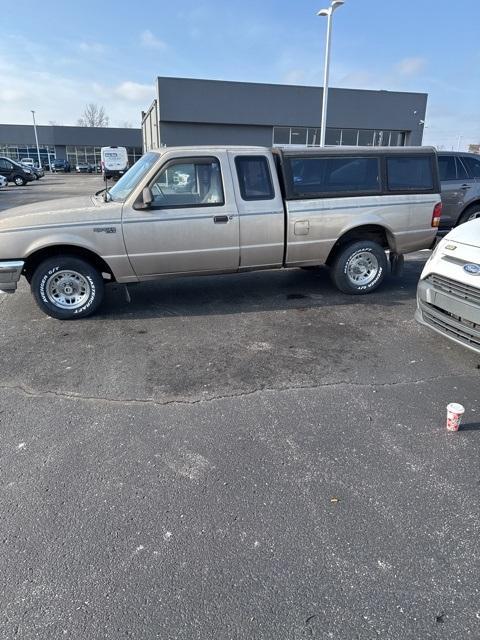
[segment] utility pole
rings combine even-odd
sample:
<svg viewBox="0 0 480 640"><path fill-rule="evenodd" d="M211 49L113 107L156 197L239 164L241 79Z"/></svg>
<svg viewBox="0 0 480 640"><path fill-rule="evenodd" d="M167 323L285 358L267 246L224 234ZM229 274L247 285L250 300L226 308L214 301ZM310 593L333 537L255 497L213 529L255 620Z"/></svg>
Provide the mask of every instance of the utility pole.
<svg viewBox="0 0 480 640"><path fill-rule="evenodd" d="M330 56L331 46L331 42L332 20L334 11L344 4L344 0L333 0L329 8L320 10L316 15L327 17L327 31L325 53L324 76L323 91L322 108L320 134L320 146L324 147L325 143L327 120L328 101L329 79Z"/></svg>
<svg viewBox="0 0 480 640"><path fill-rule="evenodd" d="M37 152L38 162L39 168L41 168L42 167L40 153L38 139L36 124L35 117L35 111L31 110L32 115L33 119L33 123L35 136Z"/></svg>

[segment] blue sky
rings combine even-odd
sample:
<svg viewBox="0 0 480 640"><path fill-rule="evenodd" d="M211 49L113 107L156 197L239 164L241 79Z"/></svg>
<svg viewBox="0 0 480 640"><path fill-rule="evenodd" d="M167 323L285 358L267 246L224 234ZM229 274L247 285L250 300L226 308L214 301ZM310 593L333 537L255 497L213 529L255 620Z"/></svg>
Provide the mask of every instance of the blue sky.
<svg viewBox="0 0 480 640"><path fill-rule="evenodd" d="M43 2L27 3L20 15L14 11L3 12L0 45L0 122L30 123L30 109L36 109L39 123L75 124L86 102L103 104L113 125L138 124L140 110L148 106L154 96L154 79L158 75L317 85L322 79L325 19L315 16L317 10L328 5L329 0L281 0L203 1L199 0L123 2L118 1ZM348 0L335 14L331 75L331 86L426 92L430 95L424 141L450 148L480 141L480 0Z"/></svg>

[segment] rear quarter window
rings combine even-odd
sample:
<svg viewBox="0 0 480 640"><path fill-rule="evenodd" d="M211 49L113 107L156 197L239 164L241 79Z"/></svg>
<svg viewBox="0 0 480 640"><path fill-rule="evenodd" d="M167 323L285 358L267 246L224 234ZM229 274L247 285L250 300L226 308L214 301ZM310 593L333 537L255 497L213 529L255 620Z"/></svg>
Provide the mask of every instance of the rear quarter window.
<svg viewBox="0 0 480 640"><path fill-rule="evenodd" d="M400 156L387 158L386 162L387 168L387 183L389 191L428 191L433 189L434 185L434 181L432 167L432 160L430 156Z"/></svg>
<svg viewBox="0 0 480 640"><path fill-rule="evenodd" d="M269 200L275 197L273 185L267 158L264 156L237 156L235 159L237 173L242 199L246 201Z"/></svg>
<svg viewBox="0 0 480 640"><path fill-rule="evenodd" d="M439 156L438 159L439 172L439 176L441 181L448 181L457 179L456 169L455 158L454 156Z"/></svg>

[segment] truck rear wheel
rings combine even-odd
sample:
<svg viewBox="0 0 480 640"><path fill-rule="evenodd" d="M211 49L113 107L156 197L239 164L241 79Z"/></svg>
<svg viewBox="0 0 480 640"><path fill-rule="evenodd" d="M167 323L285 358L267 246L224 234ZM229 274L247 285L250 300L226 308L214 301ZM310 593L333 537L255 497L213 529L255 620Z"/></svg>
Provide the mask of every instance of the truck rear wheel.
<svg viewBox="0 0 480 640"><path fill-rule="evenodd" d="M101 274L90 264L82 259L72 256L58 255L47 259L38 266L34 272L31 281L31 290L37 304L44 313L56 319L65 320L79 319L93 314L99 308L104 296L104 282Z"/></svg>
<svg viewBox="0 0 480 640"><path fill-rule="evenodd" d="M341 249L334 261L331 268L332 279L337 288L344 293L356 295L367 294L378 288L384 279L387 268L387 259L384 249L376 242L368 240L354 242Z"/></svg>

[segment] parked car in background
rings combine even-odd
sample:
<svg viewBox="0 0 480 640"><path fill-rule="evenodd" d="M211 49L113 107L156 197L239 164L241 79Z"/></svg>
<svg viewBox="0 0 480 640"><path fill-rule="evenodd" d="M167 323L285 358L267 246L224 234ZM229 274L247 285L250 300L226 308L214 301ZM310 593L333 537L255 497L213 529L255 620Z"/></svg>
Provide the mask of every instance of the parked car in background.
<svg viewBox="0 0 480 640"><path fill-rule="evenodd" d="M389 271L389 260L395 273L404 253L432 247L441 213L437 157L434 149L427 147L355 148L276 150L259 147L211 147L172 147L145 154L116 184L93 197L85 196L14 207L0 217L0 290L14 292L22 272L27 279L38 306L46 313L58 319L82 318L94 312L102 302L105 280L129 283L165 277L328 265L336 287L346 294L366 294L377 289Z"/></svg>
<svg viewBox="0 0 480 640"><path fill-rule="evenodd" d="M56 159L51 162L52 172L63 172L67 173L71 171L71 167L69 162L67 160L63 159Z"/></svg>
<svg viewBox="0 0 480 640"><path fill-rule="evenodd" d="M75 168L76 173L92 173L92 168L90 164L88 163L78 163Z"/></svg>
<svg viewBox="0 0 480 640"><path fill-rule="evenodd" d="M34 166L33 169L35 176L36 174L36 179L39 179L45 176L45 172L43 168L42 167Z"/></svg>
<svg viewBox="0 0 480 640"><path fill-rule="evenodd" d="M30 165L25 163L24 160L21 160L20 163L23 167L30 169L33 173L34 177L35 180L39 180L40 178L44 177L45 173L43 169L44 168L39 167L36 165Z"/></svg>
<svg viewBox="0 0 480 640"><path fill-rule="evenodd" d="M8 183L7 178L6 178L2 175L0 175L0 188L2 188L6 187Z"/></svg>
<svg viewBox="0 0 480 640"><path fill-rule="evenodd" d="M446 152L440 151L438 154L439 172L441 184L441 192L443 205L439 231L439 235L444 235L454 227L476 218L480 217L480 159L478 155L460 152Z"/></svg>
<svg viewBox="0 0 480 640"><path fill-rule="evenodd" d="M450 339L480 354L480 219L475 219L457 227L439 242L425 266L417 290L417 304L416 319L422 324Z"/></svg>
<svg viewBox="0 0 480 640"><path fill-rule="evenodd" d="M7 157L0 157L0 175L3 175L8 181L13 183L18 186L22 186L35 179L33 170L21 165L21 164Z"/></svg>

